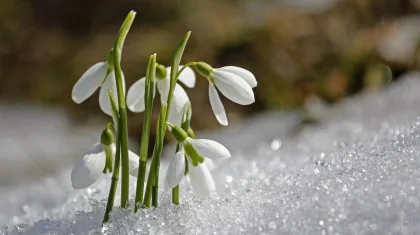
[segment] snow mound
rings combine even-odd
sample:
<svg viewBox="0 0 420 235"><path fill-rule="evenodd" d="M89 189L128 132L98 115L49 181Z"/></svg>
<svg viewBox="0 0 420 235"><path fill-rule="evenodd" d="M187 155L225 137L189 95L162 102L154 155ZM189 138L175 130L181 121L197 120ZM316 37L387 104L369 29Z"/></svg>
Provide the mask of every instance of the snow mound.
<svg viewBox="0 0 420 235"><path fill-rule="evenodd" d="M170 203L170 195L167 191L160 196L160 208L142 210L135 214L128 210L115 209L112 215L112 222L101 228L101 224L109 183L109 177L103 177L89 189L77 191L71 189L68 170L53 178L44 179L35 184L10 188L1 198L13 198L14 202L0 206L2 227L1 234L215 234L416 234L420 229L420 118L420 73L413 72L406 75L381 93L365 93L347 100L329 109L327 118L313 125L300 125L301 117L296 114L276 113L264 114L236 127L205 135L223 143L229 147L233 155L229 160L215 162L216 167L212 172L216 178L218 193L209 198L196 197L192 193L186 181L181 184L181 206L175 206ZM19 205L23 212L19 215L12 214Z"/></svg>

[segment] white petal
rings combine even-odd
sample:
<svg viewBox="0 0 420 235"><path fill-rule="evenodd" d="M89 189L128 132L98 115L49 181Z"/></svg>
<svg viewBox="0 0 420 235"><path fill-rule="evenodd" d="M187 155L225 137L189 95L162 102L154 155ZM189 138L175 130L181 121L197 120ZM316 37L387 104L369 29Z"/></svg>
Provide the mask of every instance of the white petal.
<svg viewBox="0 0 420 235"><path fill-rule="evenodd" d="M96 90L100 85L105 78L107 69L107 63L103 62L99 62L94 65L87 70L75 84L72 90L72 97L73 101L79 104L91 96Z"/></svg>
<svg viewBox="0 0 420 235"><path fill-rule="evenodd" d="M118 99L116 83L115 79L114 72L111 72L108 76L100 91L99 98L99 102L101 110L106 114L112 116L112 107L110 101L109 94L108 90L111 90L113 98L117 106L118 104Z"/></svg>
<svg viewBox="0 0 420 235"><path fill-rule="evenodd" d="M168 120L171 123L178 126L181 126L182 119L184 112L186 103L190 101L187 94L183 88L178 84L175 85L175 86L173 98Z"/></svg>
<svg viewBox="0 0 420 235"><path fill-rule="evenodd" d="M204 163L201 164L205 164L210 171L216 168L215 164L213 160L209 158L205 159Z"/></svg>
<svg viewBox="0 0 420 235"><path fill-rule="evenodd" d="M165 104L167 104L167 100L169 92L170 86L170 82L169 77L164 78L166 79L156 79L156 85L160 94L161 98L161 102Z"/></svg>
<svg viewBox="0 0 420 235"><path fill-rule="evenodd" d="M229 158L232 156L231 155L228 149L221 144L215 141L206 139L197 139L187 138L186 142L187 141L190 142L199 155L206 158L215 159L222 159Z"/></svg>
<svg viewBox="0 0 420 235"><path fill-rule="evenodd" d="M182 151L177 152L174 157L172 157L170 164L168 167L166 175L166 180L169 187L172 188L176 187L180 182L185 172L185 156L184 151L180 150Z"/></svg>
<svg viewBox="0 0 420 235"><path fill-rule="evenodd" d="M195 86L196 81L196 77L194 71L194 70L189 67L186 67L183 72L182 72L178 78L178 80L182 82L186 87L190 88L194 88ZM182 67L182 65L180 65L179 68L180 70Z"/></svg>
<svg viewBox="0 0 420 235"><path fill-rule="evenodd" d="M214 180L209 170L205 164L200 164L197 166L193 166L193 165L189 163L189 167L188 170L191 183L192 186L196 194L202 196L207 196L211 194L216 189Z"/></svg>
<svg viewBox="0 0 420 235"><path fill-rule="evenodd" d="M194 70L189 67L186 67L183 72L182 72L178 78L178 81L181 81L186 87L191 88L195 88L196 78L194 71ZM170 78L171 67L167 67L167 79L171 79ZM184 65L180 65L178 72L183 66Z"/></svg>
<svg viewBox="0 0 420 235"><path fill-rule="evenodd" d="M226 126L228 125L228 122L226 114L222 101L221 101L216 89L212 83L209 83L209 97L211 106L214 113L216 117L220 124Z"/></svg>
<svg viewBox="0 0 420 235"><path fill-rule="evenodd" d="M242 78L253 88L255 88L257 85L257 81L254 75L249 71L245 69L239 67L233 66L227 66L219 68L220 70L230 72Z"/></svg>
<svg viewBox="0 0 420 235"><path fill-rule="evenodd" d="M139 176L138 175L139 161L139 156L133 152L129 150L129 174L135 177Z"/></svg>
<svg viewBox="0 0 420 235"><path fill-rule="evenodd" d="M145 85L146 79L143 77L134 83L129 89L127 95L126 103L129 110L133 112L143 112L145 109L145 102L144 98L145 92Z"/></svg>
<svg viewBox="0 0 420 235"><path fill-rule="evenodd" d="M234 102L243 105L249 105L255 101L254 94L251 87L245 80L238 76L232 73L217 69L213 69L212 76L217 87L222 94L229 99Z"/></svg>
<svg viewBox="0 0 420 235"><path fill-rule="evenodd" d="M74 166L71 173L71 179L73 188L78 189L86 188L95 182L101 175L104 169L105 165L106 158L104 148L101 143L96 143Z"/></svg>

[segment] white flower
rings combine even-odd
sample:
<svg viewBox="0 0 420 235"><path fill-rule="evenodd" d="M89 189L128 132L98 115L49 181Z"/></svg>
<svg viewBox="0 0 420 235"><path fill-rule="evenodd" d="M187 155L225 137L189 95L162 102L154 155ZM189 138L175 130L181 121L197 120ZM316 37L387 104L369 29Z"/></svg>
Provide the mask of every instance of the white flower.
<svg viewBox="0 0 420 235"><path fill-rule="evenodd" d="M217 91L215 87L227 98L236 103L243 105L248 105L255 102L254 93L252 89L258 85L255 77L249 70L234 66L227 66L219 68L213 68L209 65L203 62L196 63L197 70L204 76L208 78L209 82L209 98L212 109L219 123L226 126L228 122L225 110Z"/></svg>
<svg viewBox="0 0 420 235"><path fill-rule="evenodd" d="M189 165L189 175L190 181L195 193L200 196L207 196L209 195L216 190L216 188L214 180L206 163L207 163L208 158L203 164L200 164L196 166L193 166L190 162Z"/></svg>
<svg viewBox="0 0 420 235"><path fill-rule="evenodd" d="M188 166L188 170L191 182L195 192L199 195L208 195L215 190L215 185L214 181L206 162L212 159L225 159L231 157L230 152L222 145L216 141L205 139L194 139L187 137L182 143L183 146L180 151L175 154L168 167L166 177L169 188L172 188L178 185L184 175L186 163ZM185 161L185 156L187 156L187 164ZM206 160L202 157L209 158Z"/></svg>
<svg viewBox="0 0 420 235"><path fill-rule="evenodd" d="M145 102L144 98L145 90L145 84L146 80L145 78L141 78L130 87L127 94L127 108L133 112L143 112L145 109ZM184 89L178 83L175 86L172 102L169 118L170 122L176 125L180 125L186 103L190 101ZM162 79L155 79L158 92L160 93L161 101L162 103L166 104L168 96L170 84L170 72L171 68L167 66L166 71L166 77ZM180 75L178 79L180 81L189 88L194 88L196 79L194 72L191 68L187 67Z"/></svg>
<svg viewBox="0 0 420 235"><path fill-rule="evenodd" d="M74 166L71 173L71 180L73 188L78 189L86 188L94 183L101 175L104 171L106 159L105 149L108 148L112 153L113 158L115 154L115 144L113 144L106 146L98 142L92 146L92 147ZM129 170L131 175L137 177L137 174L139 162L139 157L133 152L129 151Z"/></svg>
<svg viewBox="0 0 420 235"><path fill-rule="evenodd" d="M112 69L107 76L108 65L107 62L99 62L94 65L87 70L76 83L73 88L72 93L72 98L75 103L80 104L92 95L101 85L104 80L105 80L100 91L99 99L99 103L102 111L108 115L112 116L112 110L108 93L108 90L111 90L114 100L118 106L118 101L117 90L114 71ZM125 79L123 79L123 88L125 92Z"/></svg>

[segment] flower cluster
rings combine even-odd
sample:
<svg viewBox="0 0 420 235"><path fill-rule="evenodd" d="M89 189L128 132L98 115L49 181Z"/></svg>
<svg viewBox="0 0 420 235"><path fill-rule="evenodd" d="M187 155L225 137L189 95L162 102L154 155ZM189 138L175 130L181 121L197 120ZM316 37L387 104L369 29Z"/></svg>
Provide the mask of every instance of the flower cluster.
<svg viewBox="0 0 420 235"><path fill-rule="evenodd" d="M108 221L110 212L113 206L117 183L121 174L121 206L126 207L129 201L129 175L137 177L137 184L135 202L135 212L140 207L158 206L159 178L159 169L166 130L170 130L178 144L178 150L171 160L165 176L167 184L172 190L174 204L179 204L179 184L184 175L188 175L195 192L200 195L208 195L215 190L215 184L210 172L211 159L224 159L232 157L229 150L221 144L212 140L194 138L194 133L190 125L192 112L190 100L183 86L194 89L196 81L196 75L193 69L209 81L209 98L212 109L217 120L222 125L228 125L227 115L218 93L219 92L232 101L242 105L252 104L255 100L252 88L257 87L257 82L253 74L247 70L233 66L214 68L204 62L190 62L180 67L180 61L190 35L189 31L175 52L173 62L170 67L166 67L156 62L156 54L151 55L146 71L146 76L135 82L128 90L126 95L125 81L121 65L121 54L124 41L134 19L135 12L130 12L123 24L112 49L109 54L107 61L98 63L89 68L74 85L72 92L72 99L79 104L91 96L100 87L99 103L102 111L113 118L113 124L108 124L106 128L101 135L101 141L95 144L75 165L71 174L72 185L76 189L88 187L96 181L102 173L112 173L112 180L104 222ZM144 112L144 120L139 156L128 150L128 133L126 107L133 112ZM148 176L146 182L146 169L153 103L156 95L156 89L160 95L160 112L156 130L157 134Z"/></svg>

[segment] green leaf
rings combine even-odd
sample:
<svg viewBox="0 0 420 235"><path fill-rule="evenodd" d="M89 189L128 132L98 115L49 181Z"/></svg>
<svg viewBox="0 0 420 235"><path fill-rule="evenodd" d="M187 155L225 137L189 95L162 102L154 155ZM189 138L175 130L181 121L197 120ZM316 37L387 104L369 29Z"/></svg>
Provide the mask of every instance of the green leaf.
<svg viewBox="0 0 420 235"><path fill-rule="evenodd" d="M186 33L183 40L179 45L176 50L174 55L171 67L171 72L170 76L171 80L171 87L175 85L174 84L178 70L179 65L185 48L189 38L191 34L191 31L190 31Z"/></svg>
<svg viewBox="0 0 420 235"><path fill-rule="evenodd" d="M171 68L170 81L170 90L169 90L167 103L168 105L165 119L165 123L168 119L170 110L173 97L173 94L177 80L177 77L179 65L183 55L183 53L189 38L191 34L191 30L187 32L183 39L177 48L174 55L172 64ZM165 126L166 128L166 123Z"/></svg>

